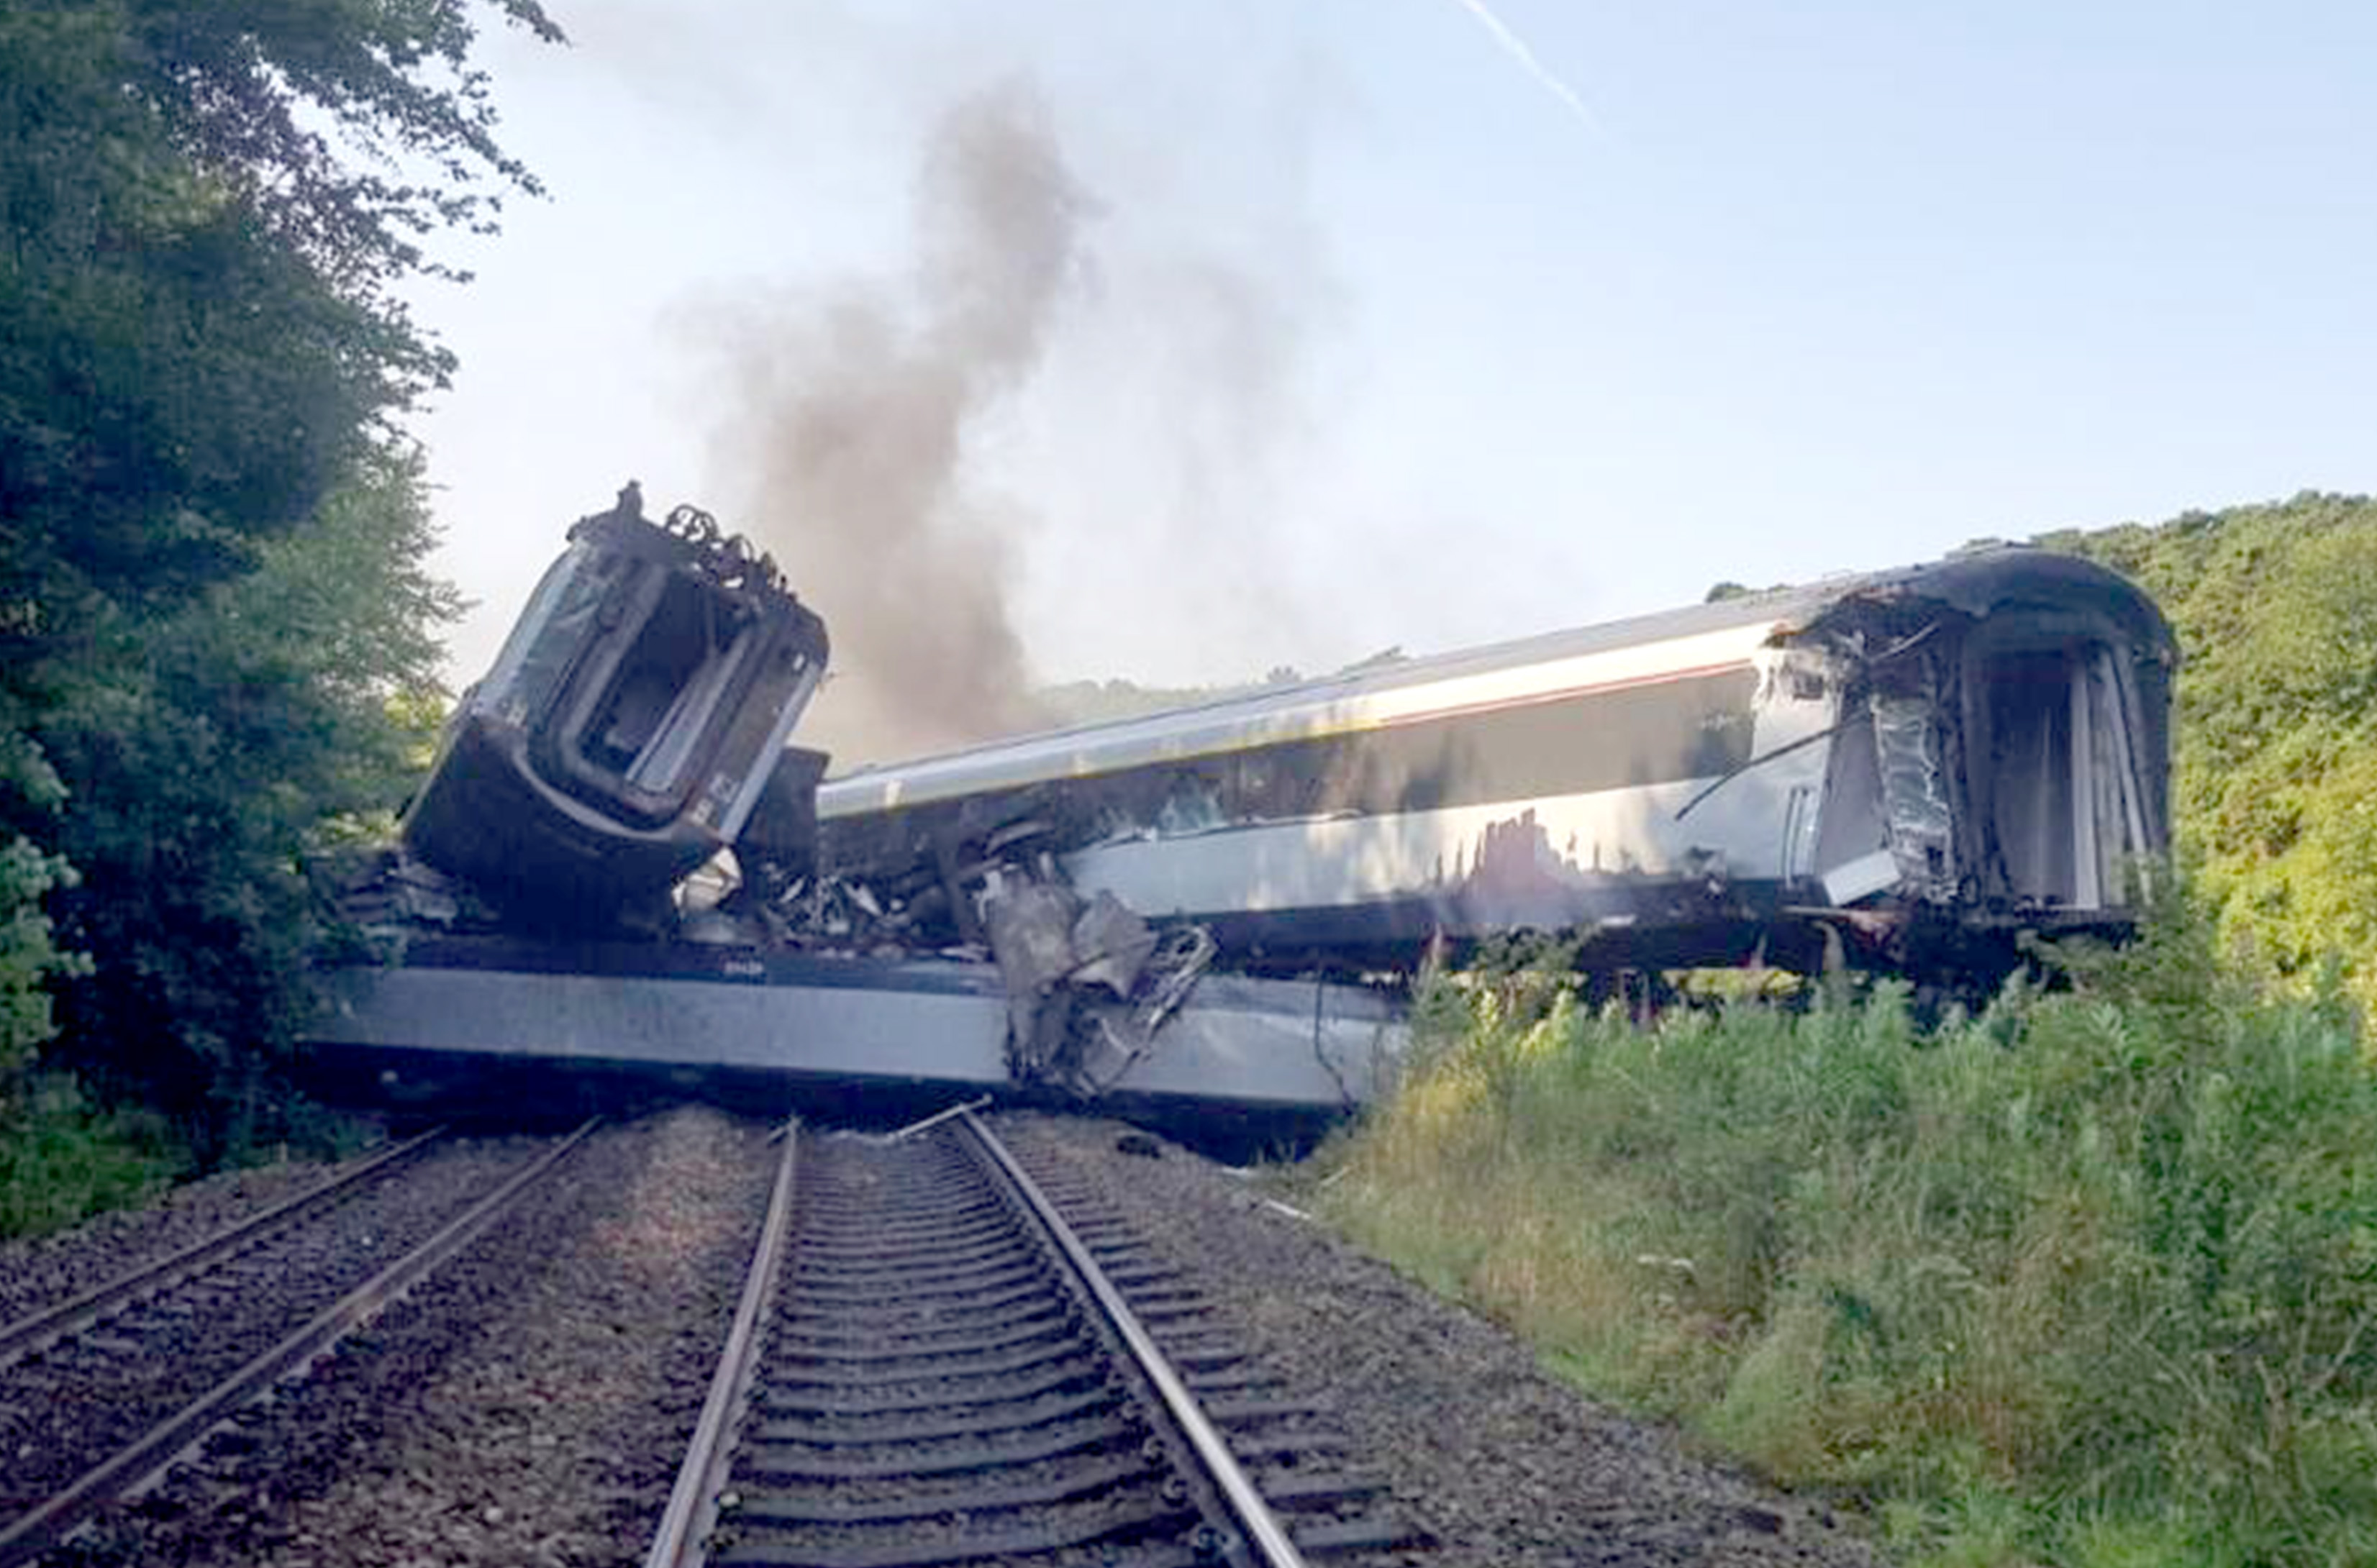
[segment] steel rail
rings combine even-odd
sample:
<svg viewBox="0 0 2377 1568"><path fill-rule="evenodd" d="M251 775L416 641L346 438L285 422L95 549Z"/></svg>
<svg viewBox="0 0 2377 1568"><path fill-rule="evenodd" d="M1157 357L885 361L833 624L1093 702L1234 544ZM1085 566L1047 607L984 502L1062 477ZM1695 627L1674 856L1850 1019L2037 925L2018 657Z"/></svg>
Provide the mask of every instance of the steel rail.
<svg viewBox="0 0 2377 1568"><path fill-rule="evenodd" d="M149 1265L137 1268L56 1306L31 1313L0 1329L0 1366L15 1362L34 1350L92 1325L140 1298L161 1290L263 1241L286 1224L326 1204L443 1135L442 1125L381 1151L355 1166Z"/></svg>
<svg viewBox="0 0 2377 1568"><path fill-rule="evenodd" d="M275 1380L315 1358L355 1327L380 1313L419 1280L479 1238L509 1206L589 1136L601 1121L593 1117L405 1256L374 1276L282 1341L257 1356L221 1384L0 1531L0 1565L19 1563L53 1548L102 1500L151 1476L242 1402Z"/></svg>
<svg viewBox="0 0 2377 1568"><path fill-rule="evenodd" d="M1169 1416L1179 1428L1265 1568L1304 1568L1304 1560L1287 1532L1237 1462L1186 1384L1075 1231L1017 1159L977 1117L968 1111L957 1119L1014 1187L1094 1299L1163 1400Z"/></svg>
<svg viewBox="0 0 2377 1568"><path fill-rule="evenodd" d="M703 1561L702 1545L717 1522L717 1503L733 1456L728 1436L745 1414L758 1367L760 1321L774 1295L790 1231L798 1143L797 1123L787 1123L782 1131L782 1150L758 1241L727 1339L663 1515L645 1561L645 1568L678 1568Z"/></svg>

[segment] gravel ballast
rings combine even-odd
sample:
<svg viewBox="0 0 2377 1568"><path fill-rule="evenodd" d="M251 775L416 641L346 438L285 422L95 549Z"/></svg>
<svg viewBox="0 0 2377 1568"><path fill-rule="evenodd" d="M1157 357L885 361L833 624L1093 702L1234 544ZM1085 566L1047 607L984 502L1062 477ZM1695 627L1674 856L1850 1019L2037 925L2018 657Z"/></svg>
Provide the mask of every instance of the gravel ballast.
<svg viewBox="0 0 2377 1568"><path fill-rule="evenodd" d="M598 1134L498 1227L269 1406L251 1409L240 1431L142 1508L139 1521L113 1529L102 1556L116 1561L326 1567L330 1565L608 1564L639 1561L664 1502L734 1306L773 1168L762 1128L690 1107Z"/></svg>
<svg viewBox="0 0 2377 1568"><path fill-rule="evenodd" d="M101 1286L131 1270L199 1242L271 1206L306 1191L377 1151L374 1149L343 1165L286 1160L270 1166L227 1172L165 1191L145 1206L96 1216L72 1229L44 1237L0 1241L0 1323L11 1323Z"/></svg>
<svg viewBox="0 0 2377 1568"><path fill-rule="evenodd" d="M85 1555L107 1562L260 1563L276 1568L635 1564L648 1545L733 1310L775 1163L763 1127L688 1107L600 1133L497 1229L305 1378L284 1388L133 1514L116 1517ZM1390 1486L1393 1510L1435 1539L1415 1560L1499 1568L1580 1564L1873 1564L1873 1551L1822 1508L1689 1455L1671 1431L1611 1413L1540 1372L1525 1345L1269 1201L1243 1177L1114 1122L1014 1114L996 1123L1030 1160L1069 1170L1217 1306L1221 1317L1300 1396L1317 1396L1365 1469ZM187 1238L321 1176L292 1169L235 1194L217 1189ZM122 1259L116 1235L132 1215L42 1245L60 1278L102 1255ZM161 1251L172 1225L151 1218L140 1235Z"/></svg>
<svg viewBox="0 0 2377 1568"><path fill-rule="evenodd" d="M997 1124L1016 1145L1063 1158L1201 1285L1294 1383L1322 1391L1367 1464L1387 1478L1400 1508L1431 1530L1447 1568L1566 1568L1578 1564L1873 1564L1875 1554L1824 1510L1686 1454L1673 1433L1601 1408L1541 1372L1523 1342L1351 1248L1317 1222L1284 1212L1220 1167L1111 1122L1013 1114Z"/></svg>
<svg viewBox="0 0 2377 1568"><path fill-rule="evenodd" d="M64 1488L210 1390L399 1257L418 1246L543 1150L542 1140L516 1137L442 1143L348 1194L338 1207L280 1225L259 1241L179 1286L163 1289L113 1318L0 1368L0 1496L37 1498Z"/></svg>

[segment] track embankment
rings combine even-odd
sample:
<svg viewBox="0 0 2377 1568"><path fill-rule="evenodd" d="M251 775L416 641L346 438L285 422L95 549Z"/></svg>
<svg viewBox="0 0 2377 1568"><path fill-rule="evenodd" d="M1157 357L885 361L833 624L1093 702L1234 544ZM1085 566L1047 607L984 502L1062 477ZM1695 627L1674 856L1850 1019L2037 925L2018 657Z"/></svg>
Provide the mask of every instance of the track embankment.
<svg viewBox="0 0 2377 1568"><path fill-rule="evenodd" d="M646 1559L726 1341L779 1161L766 1128L705 1110L686 1108L595 1133L496 1226L314 1366L220 1426L160 1484L68 1549L73 1562L292 1567L637 1564ZM1869 1550L1825 1512L1687 1455L1671 1434L1598 1408L1537 1371L1523 1345L1352 1250L1231 1171L1113 1122L1011 1114L988 1121L1133 1307L1309 1559L1528 1568L1571 1564L1870 1564ZM854 1140L814 1166L770 1322L777 1361L752 1392L747 1472L731 1486L721 1556L906 1561L918 1546L1009 1534L1057 1562L1100 1535L1133 1562L1244 1532L1188 1523L1207 1483L1173 1479L1181 1443L1105 1355L1109 1336L1077 1290L1009 1309L993 1298L1058 1272L1046 1248L1002 1229L1009 1197L941 1195L941 1175ZM41 1275L18 1293L35 1306L78 1294L118 1254L164 1255L205 1225L136 1216L43 1247ZM369 1252L391 1234L386 1195L351 1208L344 1244ZM317 1176L255 1179L245 1196L209 1200L208 1220L281 1197ZM524 1148L471 1146L442 1182L458 1194ZM923 1162L957 1172L969 1162L946 1146Z"/></svg>
<svg viewBox="0 0 2377 1568"><path fill-rule="evenodd" d="M393 1306L340 1353L245 1415L237 1428L82 1551L87 1561L298 1568L384 1568L424 1563L551 1568L638 1561L666 1496L676 1455L701 1399L764 1200L770 1160L764 1129L705 1110L688 1109L599 1133L574 1155L565 1180L541 1185L502 1228Z"/></svg>
<svg viewBox="0 0 2377 1568"><path fill-rule="evenodd" d="M1213 1303L1295 1384L1326 1390L1333 1418L1392 1490L1395 1506L1437 1540L1436 1562L1463 1568L1568 1568L1574 1564L1872 1564L1871 1550L1822 1506L1793 1499L1685 1452L1674 1433L1597 1406L1545 1373L1516 1337L1430 1293L1214 1164L1105 1122L1019 1115L996 1123L1026 1157L1064 1166L1124 1216L1154 1250L1203 1285Z"/></svg>

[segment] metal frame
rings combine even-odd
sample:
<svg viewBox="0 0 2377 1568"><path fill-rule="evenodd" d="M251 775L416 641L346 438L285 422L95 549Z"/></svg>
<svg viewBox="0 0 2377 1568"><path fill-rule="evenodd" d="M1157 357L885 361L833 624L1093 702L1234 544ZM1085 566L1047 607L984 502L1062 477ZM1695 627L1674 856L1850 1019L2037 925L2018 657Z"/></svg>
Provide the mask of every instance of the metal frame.
<svg viewBox="0 0 2377 1568"><path fill-rule="evenodd" d="M1132 1359L1158 1393L1168 1417L1181 1432L1264 1568L1303 1568L1304 1560L1287 1532L1237 1462L1181 1378L1061 1213L1010 1152L974 1114L966 1111L957 1118L978 1149L1010 1183L1123 1340Z"/></svg>
<svg viewBox="0 0 2377 1568"><path fill-rule="evenodd" d="M787 1123L770 1199L735 1318L661 1523L645 1560L646 1568L678 1568L706 1560L703 1545L718 1518L717 1500L726 1478L733 1453L728 1438L745 1416L758 1361L761 1316L774 1295L789 1235L799 1142L797 1123Z"/></svg>

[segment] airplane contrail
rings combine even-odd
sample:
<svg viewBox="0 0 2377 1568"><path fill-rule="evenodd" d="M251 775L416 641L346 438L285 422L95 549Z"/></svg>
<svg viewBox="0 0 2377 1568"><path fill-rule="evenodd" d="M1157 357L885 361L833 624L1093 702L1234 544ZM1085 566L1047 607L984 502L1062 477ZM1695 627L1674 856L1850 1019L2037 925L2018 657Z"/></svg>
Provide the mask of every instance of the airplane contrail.
<svg viewBox="0 0 2377 1568"><path fill-rule="evenodd" d="M1607 136L1607 128L1579 93L1541 61L1533 49L1491 9L1485 0L1448 0L1451 4L1473 18L1511 61L1549 92L1597 135Z"/></svg>

